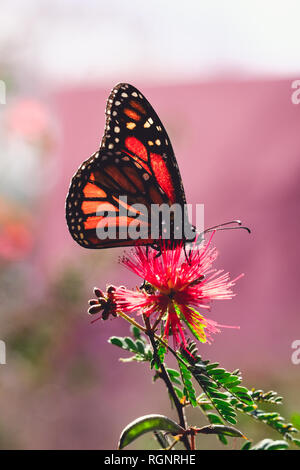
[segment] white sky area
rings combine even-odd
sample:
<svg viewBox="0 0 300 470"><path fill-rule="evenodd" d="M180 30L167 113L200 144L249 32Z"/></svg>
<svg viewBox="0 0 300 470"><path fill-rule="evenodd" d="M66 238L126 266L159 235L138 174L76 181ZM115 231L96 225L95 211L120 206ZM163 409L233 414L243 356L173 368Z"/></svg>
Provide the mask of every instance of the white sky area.
<svg viewBox="0 0 300 470"><path fill-rule="evenodd" d="M267 76L300 78L300 0L292 0L225 0L147 0L1 0L0 17L0 64L10 63L27 81L38 80L49 84L66 84L82 82L91 82L107 85L113 81L128 80L142 80L148 83L194 81L222 75L240 77Z"/></svg>

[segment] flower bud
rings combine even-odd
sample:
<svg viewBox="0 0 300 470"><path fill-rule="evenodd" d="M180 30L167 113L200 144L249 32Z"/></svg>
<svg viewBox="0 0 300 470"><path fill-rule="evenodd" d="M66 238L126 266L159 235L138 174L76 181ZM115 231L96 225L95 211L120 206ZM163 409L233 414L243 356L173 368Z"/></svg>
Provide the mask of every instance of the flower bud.
<svg viewBox="0 0 300 470"><path fill-rule="evenodd" d="M103 307L99 305L95 305L91 306L88 310L88 314L92 315L100 313L103 309Z"/></svg>
<svg viewBox="0 0 300 470"><path fill-rule="evenodd" d="M104 297L104 294L99 288L95 287L94 290L94 294L97 296L95 297L102 298Z"/></svg>
<svg viewBox="0 0 300 470"><path fill-rule="evenodd" d="M113 286L108 286L107 289L107 293L110 294L111 294L116 291L116 288Z"/></svg>

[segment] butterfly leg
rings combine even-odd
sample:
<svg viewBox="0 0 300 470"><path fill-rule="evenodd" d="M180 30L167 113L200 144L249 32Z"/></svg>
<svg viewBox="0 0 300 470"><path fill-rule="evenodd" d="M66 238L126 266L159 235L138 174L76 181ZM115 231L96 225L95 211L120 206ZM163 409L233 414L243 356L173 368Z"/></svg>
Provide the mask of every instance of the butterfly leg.
<svg viewBox="0 0 300 470"><path fill-rule="evenodd" d="M187 254L186 248L186 244L184 242L184 251L186 260L189 265L192 263L190 262L191 256L191 250L192 252L191 247L189 250Z"/></svg>
<svg viewBox="0 0 300 470"><path fill-rule="evenodd" d="M162 253L161 248L158 244L155 248L158 252L155 256L155 258L159 258L157 257L161 256Z"/></svg>

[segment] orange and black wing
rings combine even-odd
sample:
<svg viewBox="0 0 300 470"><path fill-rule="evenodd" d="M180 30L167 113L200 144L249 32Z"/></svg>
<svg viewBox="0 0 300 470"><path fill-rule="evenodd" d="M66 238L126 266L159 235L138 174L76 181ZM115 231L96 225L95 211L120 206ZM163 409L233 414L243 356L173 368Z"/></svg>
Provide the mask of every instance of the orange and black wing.
<svg viewBox="0 0 300 470"><path fill-rule="evenodd" d="M134 224L138 216L138 223L148 228L149 238L141 241L144 245L156 241L150 238L151 230L149 219L152 204L185 204L185 196L177 164L169 138L159 118L145 97L133 86L126 84L119 84L111 91L106 108L106 126L100 149L80 166L71 183L66 203L66 218L71 235L82 246L89 248L103 248L117 246L134 245L136 241L124 236L130 224ZM96 230L102 223L116 228L115 238L100 239ZM126 201L126 209L132 209L133 204L141 204L148 209L145 214L132 210L126 217L119 212L120 204L124 206L124 197Z"/></svg>
<svg viewBox="0 0 300 470"><path fill-rule="evenodd" d="M66 216L69 230L73 238L82 246L88 248L106 248L118 246L135 245L136 241L126 236L129 225L137 224L145 228L150 238L141 240L141 244L149 244L153 242L151 238L151 228L149 224L149 215L151 211L151 204L169 204L169 199L152 174L147 171L137 162L124 153L118 151L113 155L101 149L88 160L82 164L72 180L66 202ZM114 228L114 237L100 238L97 230L100 226ZM137 204L145 206L145 211L134 208Z"/></svg>
<svg viewBox="0 0 300 470"><path fill-rule="evenodd" d="M108 99L106 110L106 126L104 135L101 144L101 148L110 151L114 151L119 150L126 153L141 164L144 168L156 178L158 183L166 193L171 203L186 204L185 196L180 174L177 163L170 140L164 127L158 116L148 101L138 89L129 84L121 83L114 87Z"/></svg>

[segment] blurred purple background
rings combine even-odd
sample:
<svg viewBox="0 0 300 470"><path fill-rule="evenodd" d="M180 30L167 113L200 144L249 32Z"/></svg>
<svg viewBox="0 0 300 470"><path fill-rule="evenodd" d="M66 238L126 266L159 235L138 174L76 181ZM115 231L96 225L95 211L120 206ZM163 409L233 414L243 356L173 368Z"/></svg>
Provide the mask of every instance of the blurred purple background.
<svg viewBox="0 0 300 470"><path fill-rule="evenodd" d="M45 2L43 8L31 0L26 12L17 1L5 5L6 30L0 34L0 47L4 52L0 61L0 77L7 87L6 104L0 106L1 171L0 176L0 339L7 343L7 365L0 365L0 448L103 448L115 448L122 427L143 413L160 412L170 415L168 399L160 383L151 384L151 375L144 364L122 364L117 360L123 353L107 343L108 336L126 334L129 328L120 319L92 324L85 310L94 285L104 289L107 283L122 284L133 287L141 281L118 264L119 249L89 251L77 246L66 229L64 203L71 177L79 165L98 148L104 130L104 110L109 91L117 82L128 81L140 89L152 104L166 127L175 151L189 204L205 203L205 227L237 218L241 219L253 232L233 231L216 233L213 242L221 253L216 265L235 275L246 273L234 289L237 295L232 301L215 301L211 317L224 324L240 326L240 330L224 329L211 346L200 345L202 357L220 361L225 368L242 368L246 386L274 388L286 398L282 411L288 418L299 409L299 367L291 363L291 343L300 336L298 288L300 173L300 107L291 102L292 82L300 76L290 54L295 33L293 15L289 16L290 36L281 39L278 60L271 54L278 17L270 19L268 32L261 39L261 47L253 39L260 36L251 21L256 14L256 1L248 11L248 24L237 3L232 0L236 29L231 32L230 14L214 23L216 7L205 8L202 2L193 3L194 15L185 13L182 39L197 55L181 50L175 26L180 24L179 2L168 2L170 39L163 35L161 52L159 38L151 39L159 25L163 27L162 12L154 2L159 21L155 28L149 24L148 6L143 6L139 15L133 16L136 2L124 13L122 2L114 1L110 10L103 2L86 2L84 7L75 1L71 16L68 2ZM123 27L123 41L101 37L109 32L114 20ZM193 29L196 19L214 25L215 40L207 30L198 33ZM255 440L264 437L264 430L245 422L244 428ZM133 447L140 448L155 443L142 438ZM199 424L200 414L195 410L190 417L192 424ZM202 447L219 448L213 438ZM226 48L222 42L222 30L227 32ZM261 8L258 20L263 23L265 11ZM191 39L183 34L192 29Z"/></svg>

